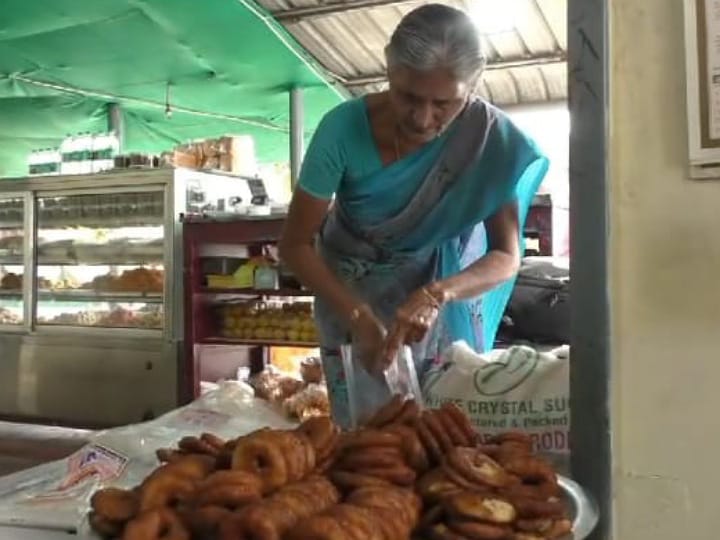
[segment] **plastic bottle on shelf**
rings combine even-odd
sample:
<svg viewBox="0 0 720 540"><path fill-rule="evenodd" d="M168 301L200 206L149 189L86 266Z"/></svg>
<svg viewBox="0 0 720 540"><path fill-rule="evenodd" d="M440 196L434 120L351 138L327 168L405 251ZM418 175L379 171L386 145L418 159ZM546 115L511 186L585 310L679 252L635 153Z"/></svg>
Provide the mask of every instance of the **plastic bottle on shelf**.
<svg viewBox="0 0 720 540"><path fill-rule="evenodd" d="M87 132L80 135L79 140L80 141L78 150L79 154L79 174L88 174L93 172L93 134Z"/></svg>
<svg viewBox="0 0 720 540"><path fill-rule="evenodd" d="M119 153L120 148L119 139L116 132L112 131L105 134L105 147L103 157L103 170L110 170L114 168L114 159Z"/></svg>
<svg viewBox="0 0 720 540"><path fill-rule="evenodd" d="M46 174L51 175L56 175L60 173L61 157L59 148L55 147L46 150L44 159L45 169Z"/></svg>
<svg viewBox="0 0 720 540"><path fill-rule="evenodd" d="M100 160L100 156L102 144L102 136L99 134L91 134L90 148L91 170L92 173L98 172L102 170Z"/></svg>
<svg viewBox="0 0 720 540"><path fill-rule="evenodd" d="M73 170L74 168L74 158L73 154L74 138L68 134L61 143L60 148L61 161L60 170L60 174L74 174Z"/></svg>
<svg viewBox="0 0 720 540"><path fill-rule="evenodd" d="M38 174L39 168L39 154L37 150L31 150L27 157L28 173L30 176L34 176Z"/></svg>

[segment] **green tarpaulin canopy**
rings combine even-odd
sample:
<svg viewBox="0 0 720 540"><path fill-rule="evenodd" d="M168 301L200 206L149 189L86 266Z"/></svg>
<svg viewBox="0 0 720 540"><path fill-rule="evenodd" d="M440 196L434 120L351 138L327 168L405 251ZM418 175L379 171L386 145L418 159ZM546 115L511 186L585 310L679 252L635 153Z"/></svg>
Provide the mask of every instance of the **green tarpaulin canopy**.
<svg viewBox="0 0 720 540"><path fill-rule="evenodd" d="M228 134L250 134L255 138L258 157L262 162L288 159L289 90L295 86L304 88L305 128L309 134L325 111L343 99L340 91L326 83L321 72L286 32L270 16L248 0L3 0L0 11L0 176L27 174L26 157L30 150L57 145L66 134L106 130L108 103L118 102L124 111L126 151L158 152L190 139ZM164 108L168 86L172 115L167 118Z"/></svg>

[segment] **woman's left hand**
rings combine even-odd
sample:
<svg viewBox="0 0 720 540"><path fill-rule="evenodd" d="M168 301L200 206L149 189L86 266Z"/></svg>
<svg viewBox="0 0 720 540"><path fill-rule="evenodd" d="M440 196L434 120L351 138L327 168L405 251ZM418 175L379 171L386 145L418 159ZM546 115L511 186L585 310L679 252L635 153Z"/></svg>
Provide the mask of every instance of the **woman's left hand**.
<svg viewBox="0 0 720 540"><path fill-rule="evenodd" d="M421 341L436 321L443 302L443 296L440 291L430 287L424 287L412 293L402 305L398 308L394 322L386 339L383 354L386 369L394 361L401 347L406 344Z"/></svg>

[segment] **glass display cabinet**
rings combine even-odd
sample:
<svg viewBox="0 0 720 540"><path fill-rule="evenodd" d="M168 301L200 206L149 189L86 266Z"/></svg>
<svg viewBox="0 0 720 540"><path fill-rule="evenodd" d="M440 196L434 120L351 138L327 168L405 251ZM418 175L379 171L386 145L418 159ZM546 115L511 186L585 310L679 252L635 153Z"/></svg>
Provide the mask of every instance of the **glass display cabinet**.
<svg viewBox="0 0 720 540"><path fill-rule="evenodd" d="M178 389L182 387L183 316L182 275L182 216L229 209L240 201L251 201L251 179L184 169L151 169L76 176L0 180L0 418L36 421L48 421L87 426L115 425L150 418L179 405Z"/></svg>

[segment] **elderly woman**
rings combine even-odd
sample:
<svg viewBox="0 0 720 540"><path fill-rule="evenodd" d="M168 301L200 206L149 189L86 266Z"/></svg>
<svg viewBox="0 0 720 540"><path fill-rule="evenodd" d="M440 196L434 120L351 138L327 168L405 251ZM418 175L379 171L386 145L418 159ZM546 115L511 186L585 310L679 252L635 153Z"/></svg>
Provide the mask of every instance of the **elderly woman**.
<svg viewBox="0 0 720 540"><path fill-rule="evenodd" d="M342 345L353 341L354 379L363 401L358 414L368 413L388 396L380 374L393 362L402 344L411 344L418 373L422 374L448 343L463 339L476 349L490 348L509 296L521 256L521 227L532 198L546 172L549 163L536 147L501 111L473 95L484 64L477 28L464 12L442 5L429 3L405 15L385 49L389 90L343 103L325 115L313 137L306 154L280 246L281 257L303 283L316 294L316 318L333 416L344 427L350 424L346 379L339 353Z"/></svg>

